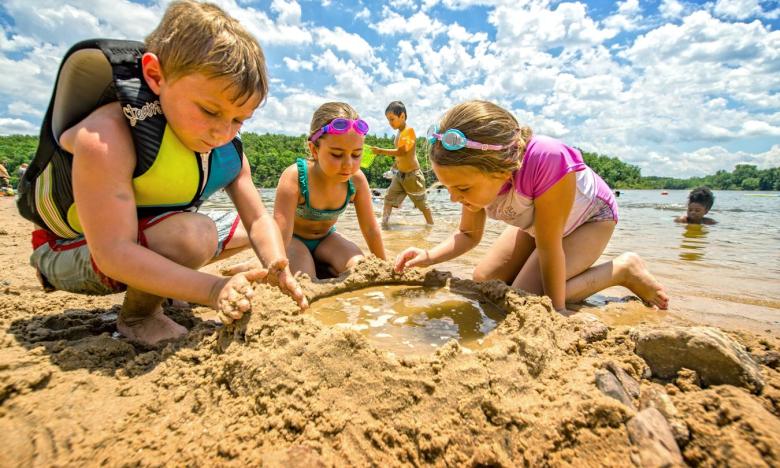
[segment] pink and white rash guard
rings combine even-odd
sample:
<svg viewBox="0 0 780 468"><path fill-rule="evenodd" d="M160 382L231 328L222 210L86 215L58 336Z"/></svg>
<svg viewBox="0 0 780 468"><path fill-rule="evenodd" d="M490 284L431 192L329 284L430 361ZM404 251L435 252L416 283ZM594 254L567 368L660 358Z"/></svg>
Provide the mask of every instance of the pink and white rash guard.
<svg viewBox="0 0 780 468"><path fill-rule="evenodd" d="M564 228L564 238L606 206L611 210L613 219L617 222L618 218L617 204L610 188L593 170L586 165L580 152L555 139L544 136L533 136L527 146L521 168L515 171L511 179L501 189L498 196L486 209L488 217L516 226L533 236L535 232L534 227L534 199L543 194L566 175L572 172L576 172L576 192L574 202Z"/></svg>

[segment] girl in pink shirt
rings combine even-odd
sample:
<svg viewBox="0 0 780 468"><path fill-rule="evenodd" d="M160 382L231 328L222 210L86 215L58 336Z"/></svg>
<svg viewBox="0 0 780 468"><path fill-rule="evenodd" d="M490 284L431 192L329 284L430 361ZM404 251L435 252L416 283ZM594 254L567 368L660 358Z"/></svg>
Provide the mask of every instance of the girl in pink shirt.
<svg viewBox="0 0 780 468"><path fill-rule="evenodd" d="M474 270L474 279L478 281L498 279L531 293L548 295L557 311L565 312L565 303L580 301L601 290L614 285L625 286L649 304L666 310L668 298L661 284L649 273L638 255L628 252L611 261L593 266L609 242L618 219L617 205L611 190L603 180L585 164L580 152L552 138L534 135L529 127L521 127L510 113L497 105L483 101L469 101L453 107L429 133L431 165L440 182L449 189L452 201L463 204L459 230L442 243L428 250L411 247L400 253L396 260L396 269L400 271L407 267L433 265L459 256L477 245L482 237L486 217L503 221L509 225Z"/></svg>

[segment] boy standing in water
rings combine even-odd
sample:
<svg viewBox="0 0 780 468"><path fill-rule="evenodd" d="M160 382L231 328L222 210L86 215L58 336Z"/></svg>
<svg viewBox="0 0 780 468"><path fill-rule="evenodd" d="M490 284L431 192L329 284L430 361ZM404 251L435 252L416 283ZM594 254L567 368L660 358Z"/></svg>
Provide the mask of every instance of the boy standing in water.
<svg viewBox="0 0 780 468"><path fill-rule="evenodd" d="M687 210L687 214L676 218L674 222L682 223L712 225L718 223L713 219L705 216L712 207L714 203L714 196L709 188L705 187L697 187L689 193Z"/></svg>
<svg viewBox="0 0 780 468"><path fill-rule="evenodd" d="M425 179L416 156L415 146L416 138L414 129L408 126L406 109L403 103L399 101L393 101L387 107L385 113L388 122L393 129L398 130L395 140L395 149L371 148L374 153L395 157L394 167L396 170L385 196L382 223L382 228L387 228L390 215L394 207L398 209L406 196L410 198L414 204L423 214L428 225L433 225L432 215L426 200L426 194Z"/></svg>

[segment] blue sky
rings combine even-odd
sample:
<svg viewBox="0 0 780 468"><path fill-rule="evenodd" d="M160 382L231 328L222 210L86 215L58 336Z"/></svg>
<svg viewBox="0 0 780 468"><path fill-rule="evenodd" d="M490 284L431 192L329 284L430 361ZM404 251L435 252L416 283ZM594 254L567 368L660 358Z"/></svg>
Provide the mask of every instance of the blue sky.
<svg viewBox="0 0 780 468"><path fill-rule="evenodd" d="M641 167L643 175L692 176L733 169L735 164L750 163L763 168L780 164L780 2L755 0L661 1L434 0L348 1L328 0L220 0L215 2L241 21L260 41L267 55L272 90L267 103L244 128L251 131L293 134L305 133L315 107L332 99L349 102L369 121L374 134L391 133L382 112L389 101L400 99L408 106L410 124L421 133L449 107L467 99L488 99L505 107L537 133L556 137L576 147L613 156ZM142 39L157 23L168 1L92 0L4 0L0 7L0 134L36 134L49 99L59 61L69 46L83 38L102 37Z"/></svg>

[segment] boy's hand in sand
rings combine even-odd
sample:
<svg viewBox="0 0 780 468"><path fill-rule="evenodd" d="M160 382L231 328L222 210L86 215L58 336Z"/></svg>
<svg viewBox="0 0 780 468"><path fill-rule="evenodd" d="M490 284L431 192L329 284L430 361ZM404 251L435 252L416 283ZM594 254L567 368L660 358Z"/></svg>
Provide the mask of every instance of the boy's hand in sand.
<svg viewBox="0 0 780 468"><path fill-rule="evenodd" d="M409 247L403 251L396 257L394 270L398 273L402 273L405 268L414 267L423 267L431 265L430 256L427 250L421 249L414 247Z"/></svg>
<svg viewBox="0 0 780 468"><path fill-rule="evenodd" d="M264 269L254 269L249 271L237 274L231 277L226 279L213 305L221 321L226 325L231 323L235 320L239 320L245 313L251 310L251 299L254 295L253 282L262 281L267 278L269 271Z"/></svg>
<svg viewBox="0 0 780 468"><path fill-rule="evenodd" d="M288 268L289 259L280 259L272 263L267 271L268 273L265 281L278 287L285 293L292 297L298 304L301 309L308 309L308 302L294 276ZM255 259L225 268L221 270L221 274L225 276L231 276L257 269L262 269L260 262Z"/></svg>

